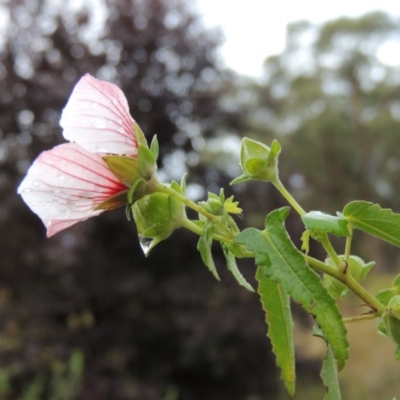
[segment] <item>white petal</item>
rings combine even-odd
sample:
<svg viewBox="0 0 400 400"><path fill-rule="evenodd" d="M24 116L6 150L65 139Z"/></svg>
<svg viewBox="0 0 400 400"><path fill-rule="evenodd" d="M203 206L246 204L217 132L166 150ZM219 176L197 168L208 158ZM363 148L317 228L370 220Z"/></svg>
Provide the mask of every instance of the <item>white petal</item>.
<svg viewBox="0 0 400 400"><path fill-rule="evenodd" d="M59 124L64 128L63 136L68 140L77 143L81 146L91 152L108 153L135 156L137 153L137 145L136 138L134 134L134 121L129 113L129 107L126 99L122 91L114 84L96 79L88 74L85 74L76 85L64 110Z"/></svg>
<svg viewBox="0 0 400 400"><path fill-rule="evenodd" d="M72 143L68 143L56 147L51 150L41 153L30 168L27 175L18 188L18 192L31 209L40 217L47 228L47 236L49 237L62 230L78 222L99 214L104 210L96 210L97 206L114 195L126 189L124 185L116 179L99 155L91 153Z"/></svg>

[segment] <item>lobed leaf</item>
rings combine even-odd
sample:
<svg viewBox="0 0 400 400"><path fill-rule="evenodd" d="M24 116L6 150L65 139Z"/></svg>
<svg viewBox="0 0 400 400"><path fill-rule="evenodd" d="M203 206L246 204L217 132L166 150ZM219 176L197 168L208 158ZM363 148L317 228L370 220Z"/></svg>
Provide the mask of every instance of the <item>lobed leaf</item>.
<svg viewBox="0 0 400 400"><path fill-rule="evenodd" d="M276 356L276 363L281 370L281 377L284 382L289 394L293 395L295 391L295 356L293 340L293 322L290 307L290 297L279 284L274 282L263 273L263 268L259 266L256 273L256 278L259 283L257 291L259 294L268 327L268 331L267 335L271 340L273 352Z"/></svg>
<svg viewBox="0 0 400 400"><path fill-rule="evenodd" d="M260 231L254 228L246 229L236 236L235 242L244 244L246 248L254 253L256 264L262 268L265 275L274 281L282 285L283 289L306 309L310 314L314 315L328 342L331 346L340 369L343 367L348 356L348 344L346 338L346 332L341 315L335 302L322 283L320 278L307 264L302 254L294 245L287 233L283 224L289 212L289 207L284 207L270 213L267 217L265 231Z"/></svg>
<svg viewBox="0 0 400 400"><path fill-rule="evenodd" d="M343 210L343 214L350 223L352 228L360 229L373 236L377 237L394 245L400 248L400 214L393 213L393 211L389 209L382 209L379 205L364 201L354 201L347 204Z"/></svg>

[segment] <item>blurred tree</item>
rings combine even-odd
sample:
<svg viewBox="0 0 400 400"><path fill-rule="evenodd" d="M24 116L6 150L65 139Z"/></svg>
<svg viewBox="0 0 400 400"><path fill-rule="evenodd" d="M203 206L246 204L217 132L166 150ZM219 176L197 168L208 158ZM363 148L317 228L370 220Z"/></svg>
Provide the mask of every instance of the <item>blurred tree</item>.
<svg viewBox="0 0 400 400"><path fill-rule="evenodd" d="M377 11L355 19L341 18L319 26L303 21L293 23L288 28L285 52L266 59L263 82L247 83L233 89L234 96L241 92L246 112L247 129L240 133L269 143L276 137L283 147L280 163L281 176L295 196L308 210L324 208L326 212L335 213L351 200L360 199L376 202L400 211L400 193L397 189L400 164L400 145L399 141L400 119L399 37L400 33L398 19ZM362 254L381 260L383 247L376 241L367 244L363 243ZM294 228L297 238L302 228L300 223ZM393 252L389 251L388 258L393 261Z"/></svg>
<svg viewBox="0 0 400 400"><path fill-rule="evenodd" d="M204 136L212 134L215 126L234 124L233 114L220 107L219 100L225 86L224 72L219 69L215 51L219 40L217 32L204 32L198 18L183 1L139 0L97 2L77 9L72 2L58 3L51 1L17 0L0 7L4 20L0 62L0 220L2 226L0 244L0 342L1 396L5 399L37 398L66 399L159 399L175 387L183 399L240 399L253 394L274 393L277 387L275 369L265 333L264 319L256 297L244 292L222 271L224 286L215 282L194 252L196 238L178 232L168 245L161 244L149 260L145 260L137 243L135 228L125 220L123 211L106 213L47 240L40 222L16 195L16 187L32 161L40 152L62 141L58 120L74 84L86 72L118 83L127 95L132 114L145 131L160 138L165 176L181 178L186 163L196 164L194 152L204 148ZM210 167L195 177L200 184L211 185L220 178ZM74 373L75 354L82 354L84 361Z"/></svg>

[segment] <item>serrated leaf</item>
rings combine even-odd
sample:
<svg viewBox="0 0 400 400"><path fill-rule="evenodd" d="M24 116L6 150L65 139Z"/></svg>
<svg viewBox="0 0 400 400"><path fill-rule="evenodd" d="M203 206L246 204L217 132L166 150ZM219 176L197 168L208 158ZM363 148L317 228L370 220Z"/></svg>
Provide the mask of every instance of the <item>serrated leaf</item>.
<svg viewBox="0 0 400 400"><path fill-rule="evenodd" d="M220 280L219 276L214 263L211 250L212 243L213 239L212 239L214 231L214 226L212 222L208 221L203 227L203 231L200 237L197 247L201 255L202 259L204 263L217 280Z"/></svg>
<svg viewBox="0 0 400 400"><path fill-rule="evenodd" d="M248 228L235 237L235 242L244 244L246 248L254 253L256 264L263 267L264 274L276 282L281 284L284 290L298 302L311 314L315 316L316 321L320 326L328 342L331 346L340 369L343 367L348 356L348 344L346 338L346 332L341 315L335 302L322 283L320 278L307 264L302 253L293 244L286 231L283 223L289 212L288 206L269 213L267 217L265 230L261 231L254 228Z"/></svg>
<svg viewBox="0 0 400 400"><path fill-rule="evenodd" d="M281 370L281 377L290 395L293 395L295 391L295 354L293 340L293 322L290 307L290 298L280 285L274 282L263 273L263 267L257 267L256 279L259 283L257 291L260 296L260 300L265 314L266 322L268 326L268 331L267 335L271 341L273 351L276 356L276 363Z"/></svg>
<svg viewBox="0 0 400 400"><path fill-rule="evenodd" d="M227 262L228 270L231 272L238 284L242 286L248 290L254 293L254 289L252 287L246 280L243 276L238 268L236 263L235 256L231 253L229 249L225 244L221 242L221 246L223 250Z"/></svg>
<svg viewBox="0 0 400 400"><path fill-rule="evenodd" d="M341 217L335 216L318 211L312 211L307 213L301 217L307 229L313 230L315 229L317 230L334 234L337 236L351 236L347 226L348 222L345 218Z"/></svg>
<svg viewBox="0 0 400 400"><path fill-rule="evenodd" d="M400 214L395 213L389 209L382 209L379 205L364 201L353 201L346 205L342 212L353 228L359 229L373 236L377 237L394 245L400 247Z"/></svg>
<svg viewBox="0 0 400 400"><path fill-rule="evenodd" d="M328 346L327 352L325 356L321 372L321 377L324 384L327 392L323 400L341 400L341 396L338 376L338 372L337 365L331 346Z"/></svg>

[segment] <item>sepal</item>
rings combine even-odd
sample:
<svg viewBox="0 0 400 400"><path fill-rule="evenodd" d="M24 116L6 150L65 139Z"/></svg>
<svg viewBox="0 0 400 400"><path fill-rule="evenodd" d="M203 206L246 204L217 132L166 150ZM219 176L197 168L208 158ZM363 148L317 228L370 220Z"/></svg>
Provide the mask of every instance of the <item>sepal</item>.
<svg viewBox="0 0 400 400"><path fill-rule="evenodd" d="M247 138L243 138L241 146L241 161L240 163L243 173L242 175L234 179L231 183L232 184L240 183L249 180L259 180L269 182L275 182L278 178L278 158L281 151L281 147L278 141L274 140L271 145L271 148L257 141Z"/></svg>
<svg viewBox="0 0 400 400"><path fill-rule="evenodd" d="M118 180L128 187L131 187L137 180L141 178L141 174L139 168L138 159L124 156L107 155L102 157L105 162L110 170Z"/></svg>

